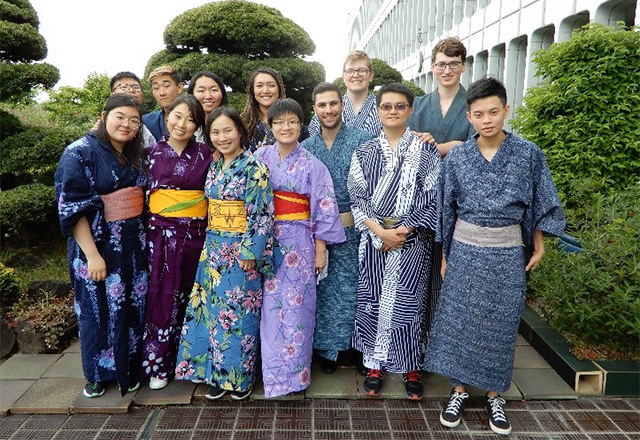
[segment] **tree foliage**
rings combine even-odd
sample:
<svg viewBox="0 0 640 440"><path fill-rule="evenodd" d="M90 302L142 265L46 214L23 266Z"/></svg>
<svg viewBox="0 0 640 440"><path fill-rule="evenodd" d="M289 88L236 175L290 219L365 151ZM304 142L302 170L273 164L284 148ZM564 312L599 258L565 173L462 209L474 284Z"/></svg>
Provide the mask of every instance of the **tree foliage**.
<svg viewBox="0 0 640 440"><path fill-rule="evenodd" d="M610 189L620 189L636 183L640 177L640 69L640 33L622 27L612 28L597 24L590 24L575 33L570 40L552 45L550 49L537 52L534 58L543 81L537 86L529 89L512 123L522 136L538 144L544 150L557 186L562 190L569 187L572 181L587 178L594 179Z"/></svg>

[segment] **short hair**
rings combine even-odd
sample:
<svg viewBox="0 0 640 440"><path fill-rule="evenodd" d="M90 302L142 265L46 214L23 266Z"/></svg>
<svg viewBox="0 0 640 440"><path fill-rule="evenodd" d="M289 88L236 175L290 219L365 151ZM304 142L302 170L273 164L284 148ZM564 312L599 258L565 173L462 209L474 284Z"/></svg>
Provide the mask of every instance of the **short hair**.
<svg viewBox="0 0 640 440"><path fill-rule="evenodd" d="M315 105L316 96L319 94L329 92L336 92L338 96L341 104L342 102L342 93L339 87L333 83L327 82L321 82L315 86L312 92L312 101Z"/></svg>
<svg viewBox="0 0 640 440"><path fill-rule="evenodd" d="M303 110L298 102L291 98L284 98L278 100L273 104L270 107L267 113L267 117L268 123L271 126L274 119L287 114L292 114L296 115L299 119L301 123L305 120L303 119L304 115Z"/></svg>
<svg viewBox="0 0 640 440"><path fill-rule="evenodd" d="M129 78L135 80L142 88L142 83L139 77L135 74L131 72L127 71L123 71L114 75L110 80L110 91L113 91L114 85L120 80L124 78Z"/></svg>
<svg viewBox="0 0 640 440"><path fill-rule="evenodd" d="M179 105L185 103L186 104L195 123L197 128L202 127L205 122L205 115L204 110L201 104L194 95L187 94L178 96L172 103L168 109L167 115L168 114Z"/></svg>
<svg viewBox="0 0 640 440"><path fill-rule="evenodd" d="M491 77L486 77L476 81L470 85L466 96L467 108L469 109L472 104L477 100L495 96L499 98L503 106L507 106L507 93L504 84L498 79Z"/></svg>
<svg viewBox="0 0 640 440"><path fill-rule="evenodd" d="M352 50L347 56L343 64L343 69L346 67L347 63L352 62L359 61L363 60L367 62L367 66L369 70L373 73L373 69L371 60L368 55L364 51L358 50Z"/></svg>
<svg viewBox="0 0 640 440"><path fill-rule="evenodd" d="M382 86L378 93L376 99L376 104L379 105L381 104L383 94L388 93L396 93L401 94L405 96L410 107L412 108L415 96L411 89L403 84L399 83L392 83Z"/></svg>
<svg viewBox="0 0 640 440"><path fill-rule="evenodd" d="M189 83L187 93L193 95L194 93L196 83L199 78L203 77L207 77L213 80L218 86L222 94L222 99L220 105L223 106L227 104L228 100L227 92L224 83L220 77L214 73L209 71L200 71L193 75Z"/></svg>
<svg viewBox="0 0 640 440"><path fill-rule="evenodd" d="M244 124L240 115L234 107L221 106L216 109L208 116L205 127L205 141L209 147L210 147L214 150L216 149L211 140L210 132L213 122L221 116L225 116L232 120L234 125L240 134L240 144L242 148L246 150L249 145L249 136L248 131Z"/></svg>
<svg viewBox="0 0 640 440"><path fill-rule="evenodd" d="M455 37L449 37L439 40L432 50L431 60L433 64L438 53L442 53L449 57L453 57L460 56L463 63L467 62L466 61L466 56L467 52L465 47L459 38Z"/></svg>
<svg viewBox="0 0 640 440"><path fill-rule="evenodd" d="M153 70L149 75L149 82L152 83L154 79L159 76L164 76L162 75L170 76L176 85L179 85L182 81L180 75L177 70L173 67L169 65L162 65Z"/></svg>

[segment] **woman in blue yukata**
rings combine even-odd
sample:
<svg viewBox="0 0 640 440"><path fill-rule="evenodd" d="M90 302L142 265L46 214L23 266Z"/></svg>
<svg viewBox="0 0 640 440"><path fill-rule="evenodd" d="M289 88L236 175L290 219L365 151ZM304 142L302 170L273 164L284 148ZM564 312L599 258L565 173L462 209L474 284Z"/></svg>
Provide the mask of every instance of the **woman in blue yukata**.
<svg viewBox="0 0 640 440"><path fill-rule="evenodd" d="M83 393L86 397L96 397L105 393L105 382L117 381L122 395L138 389L141 364L141 347L148 282L145 227L142 220L143 202L143 188L146 183L146 174L143 170L141 139L141 110L137 99L127 94L114 94L107 102L96 129L67 147L61 157L55 177L55 183L59 217L63 234L68 238L68 257L72 285L75 293L75 309L78 321L84 374L87 380Z"/></svg>

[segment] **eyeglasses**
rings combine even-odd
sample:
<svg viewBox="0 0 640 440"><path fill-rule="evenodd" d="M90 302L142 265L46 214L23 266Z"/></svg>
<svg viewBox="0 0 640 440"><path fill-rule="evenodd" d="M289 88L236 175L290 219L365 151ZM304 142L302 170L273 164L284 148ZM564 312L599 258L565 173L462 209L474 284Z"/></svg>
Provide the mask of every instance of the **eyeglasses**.
<svg viewBox="0 0 640 440"><path fill-rule="evenodd" d="M123 92L127 92L131 90L135 92L139 92L143 90L142 89L139 85L123 84L117 84L113 89L113 91Z"/></svg>
<svg viewBox="0 0 640 440"><path fill-rule="evenodd" d="M379 105L379 108L383 111L388 112L395 108L395 110L400 111L400 112L405 110L410 107L407 103L399 102L394 104L388 103L383 103Z"/></svg>
<svg viewBox="0 0 640 440"><path fill-rule="evenodd" d="M369 73L369 69L367 68L361 68L357 69L347 69L342 72L348 76L353 76L357 73L361 76L367 75Z"/></svg>
<svg viewBox="0 0 640 440"><path fill-rule="evenodd" d="M137 130L141 124L141 123L140 119L135 117L131 118L127 118L123 115L117 114L118 115L114 115L114 118L118 124L124 126L126 122L131 128L136 128Z"/></svg>
<svg viewBox="0 0 640 440"><path fill-rule="evenodd" d="M462 62L458 61L452 61L447 63L443 62L433 63L434 68L438 71L444 71L448 67L453 71L457 70L462 66Z"/></svg>
<svg viewBox="0 0 640 440"><path fill-rule="evenodd" d="M291 120L287 121L281 120L272 120L272 125L280 128L284 126L293 127L299 126L302 123L298 120Z"/></svg>

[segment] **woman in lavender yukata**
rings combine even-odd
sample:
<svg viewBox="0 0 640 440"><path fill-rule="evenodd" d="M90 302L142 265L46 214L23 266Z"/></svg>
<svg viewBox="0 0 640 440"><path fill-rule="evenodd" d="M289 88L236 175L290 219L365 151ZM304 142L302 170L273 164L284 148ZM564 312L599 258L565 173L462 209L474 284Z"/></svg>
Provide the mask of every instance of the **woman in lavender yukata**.
<svg viewBox="0 0 640 440"><path fill-rule="evenodd" d="M212 159L212 149L204 143L196 142L194 133L204 124L204 111L198 100L193 95L182 95L177 98L169 108L166 124L169 134L145 150L146 162L148 166L149 220L147 239L149 246L150 279L143 347L142 376L150 377L149 386L152 390L166 387L175 370L176 357L188 296L192 288L199 257L205 238L207 207L203 192L206 175Z"/></svg>
<svg viewBox="0 0 640 440"><path fill-rule="evenodd" d="M264 301L260 326L262 366L265 397L274 397L306 389L310 383L313 336L315 323L316 275L326 267L326 244L340 243L346 240L339 214L331 177L325 165L299 145L298 141L303 115L302 109L296 101L286 98L275 102L269 109L268 118L277 144L260 148L255 154L269 167L271 184L273 188L276 213L275 235L284 254L284 259L275 276L264 281Z"/></svg>

